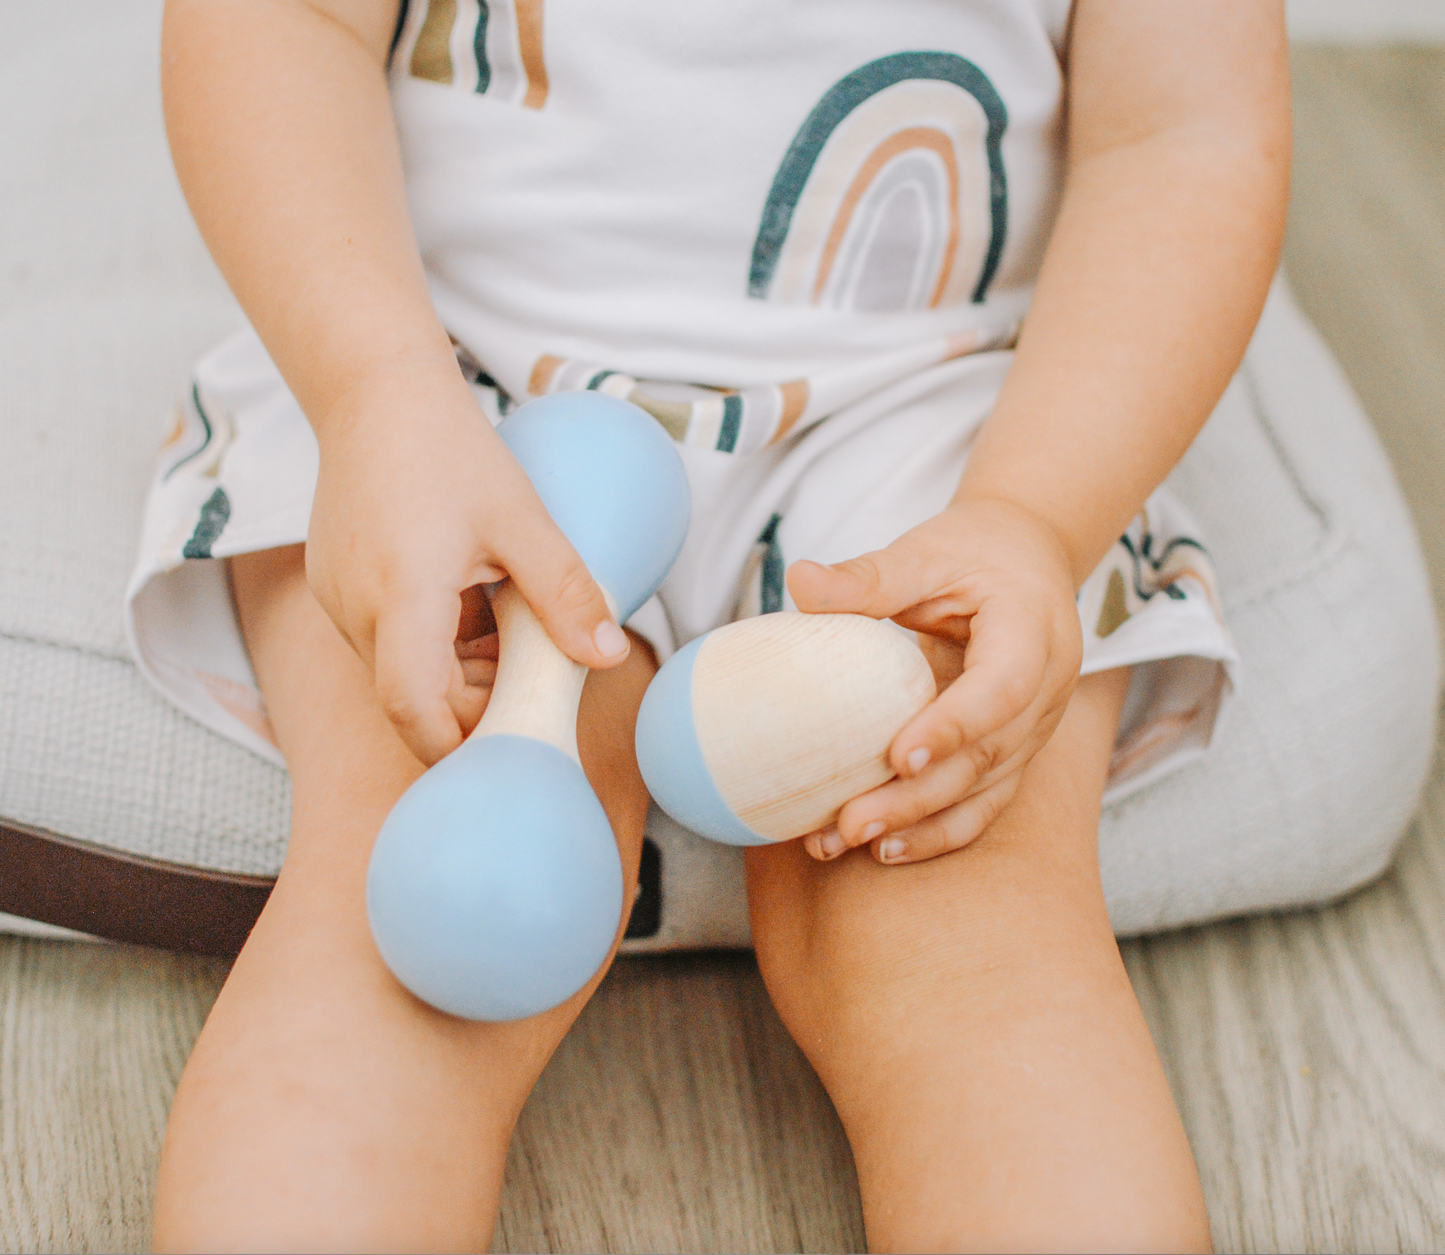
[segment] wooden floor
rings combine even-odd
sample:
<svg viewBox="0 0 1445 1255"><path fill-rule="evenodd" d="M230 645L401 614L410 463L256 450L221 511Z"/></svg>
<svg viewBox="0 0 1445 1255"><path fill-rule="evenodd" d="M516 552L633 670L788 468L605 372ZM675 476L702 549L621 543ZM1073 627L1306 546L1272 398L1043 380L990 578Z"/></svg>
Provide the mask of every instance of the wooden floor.
<svg viewBox="0 0 1445 1255"><path fill-rule="evenodd" d="M1395 871L1369 889L1330 909L1230 923L1126 944L1125 957L1167 1066L1200 1162L1219 1248L1250 1251L1431 1251L1445 1249L1445 770L1440 770ZM511 1251L794 1251L863 1249L851 1159L825 1095L772 1013L752 959L738 954L620 963L550 1066L523 1117L509 1167L496 1249ZM1299 51L1297 198L1286 261L1301 300L1330 340L1382 430L1415 508L1439 590L1445 587L1445 74L1445 51ZM14 1252L143 1250L153 1175L168 1102L190 1045L224 976L220 964L121 948L0 939L0 1247Z"/></svg>

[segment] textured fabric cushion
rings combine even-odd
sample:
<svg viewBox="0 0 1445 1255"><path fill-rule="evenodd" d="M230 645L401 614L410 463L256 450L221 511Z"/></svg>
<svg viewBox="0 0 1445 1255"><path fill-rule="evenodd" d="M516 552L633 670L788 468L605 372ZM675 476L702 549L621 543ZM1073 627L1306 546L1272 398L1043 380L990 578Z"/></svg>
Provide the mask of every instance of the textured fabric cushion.
<svg viewBox="0 0 1445 1255"><path fill-rule="evenodd" d="M1260 909L1318 902L1341 894L1383 872L1418 799L1431 756L1439 664L1435 616L1417 540L1384 452L1332 358L1279 284L1274 292L1237 380L1170 481L1200 520L1218 564L1226 613L1242 657L1240 694L1208 758L1105 812L1100 837L1104 882L1116 930L1131 933Z"/></svg>
<svg viewBox="0 0 1445 1255"><path fill-rule="evenodd" d="M0 777L0 815L124 850L182 863L243 872L274 872L283 854L290 791L284 774L173 711L143 683L125 654L118 612L150 461L192 360L240 321L196 234L168 169L155 86L157 0L81 4L26 7L0 61L0 99L17 125L0 134ZM1276 292L1240 377L1172 480L1209 535L1243 664L1242 689L1211 756L1106 812L1100 836L1104 876L1116 928L1127 933L1338 896L1382 870L1413 807L1429 756L1437 671L1434 621L1413 533L1381 449L1328 356L1281 291ZM747 944L739 852L709 845L657 817L651 829L663 877L656 928L628 948Z"/></svg>
<svg viewBox="0 0 1445 1255"><path fill-rule="evenodd" d="M241 316L206 254L175 183L164 141L156 79L160 5L144 3L82 5L84 12L28 7L0 65L0 100L14 123L0 132L0 634L0 815L130 851L238 871L273 872L284 844L289 790L283 774L177 718L141 681L128 657L117 607L133 557L139 507L158 441L196 355L241 324Z"/></svg>

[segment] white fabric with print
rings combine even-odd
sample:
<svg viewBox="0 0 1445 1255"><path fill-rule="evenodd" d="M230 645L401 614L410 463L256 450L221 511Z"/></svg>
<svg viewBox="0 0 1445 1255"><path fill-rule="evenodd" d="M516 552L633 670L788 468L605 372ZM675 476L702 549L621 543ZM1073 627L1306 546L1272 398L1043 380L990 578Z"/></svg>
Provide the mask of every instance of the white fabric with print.
<svg viewBox="0 0 1445 1255"><path fill-rule="evenodd" d="M658 597L632 620L662 653L736 616L788 605L781 572L795 558L835 561L883 546L942 507L958 481L974 432L994 404L1032 288L1058 197L1066 3L1056 0L940 5L933 0L807 0L683 6L648 0L604 6L568 0L411 0L397 33L390 75L413 219L436 305L485 416L494 422L527 397L588 388L636 401L679 442L696 501L690 539ZM182 710L275 762L279 760L216 558L305 540L317 469L316 441L257 337L244 332L202 359L149 493L139 559L127 598L129 638L142 669ZM1137 669L1111 782L1111 800L1204 751L1233 685L1236 662L1203 538L1176 502L1160 494L1079 595L1089 672L1127 664Z"/></svg>

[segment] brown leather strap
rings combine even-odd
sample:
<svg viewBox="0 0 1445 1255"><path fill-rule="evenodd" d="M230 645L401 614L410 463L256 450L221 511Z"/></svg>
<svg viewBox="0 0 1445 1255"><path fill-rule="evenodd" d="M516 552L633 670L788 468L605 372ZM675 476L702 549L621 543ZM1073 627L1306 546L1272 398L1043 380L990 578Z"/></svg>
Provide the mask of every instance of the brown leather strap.
<svg viewBox="0 0 1445 1255"><path fill-rule="evenodd" d="M171 863L130 854L10 820L0 819L0 912L116 941L228 958L237 956L274 886L274 879ZM637 894L625 936L644 939L655 935L661 925L661 853L651 839L645 839Z"/></svg>
<svg viewBox="0 0 1445 1255"><path fill-rule="evenodd" d="M119 851L8 820L0 820L0 911L116 941L230 958L238 954L275 884L273 879L169 863Z"/></svg>

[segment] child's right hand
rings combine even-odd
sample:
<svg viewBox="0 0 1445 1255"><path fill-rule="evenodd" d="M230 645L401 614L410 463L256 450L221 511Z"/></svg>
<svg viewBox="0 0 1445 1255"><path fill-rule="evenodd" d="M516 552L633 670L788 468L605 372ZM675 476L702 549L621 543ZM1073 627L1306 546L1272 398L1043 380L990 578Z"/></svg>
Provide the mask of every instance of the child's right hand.
<svg viewBox="0 0 1445 1255"><path fill-rule="evenodd" d="M469 690L455 647L465 592L510 575L559 648L589 667L611 667L627 657L628 640L607 609L602 592L542 504L525 473L483 416L459 375L452 380L368 388L365 398L344 402L317 428L322 460L306 549L307 575L312 590L342 634L372 670L380 703L402 740L428 766L458 746L480 713L475 689Z"/></svg>
<svg viewBox="0 0 1445 1255"><path fill-rule="evenodd" d="M627 641L581 561L550 519L527 478L479 411L436 316L409 216L386 68L397 12L396 0L308 0L304 3L228 4L167 0L162 58L168 135L186 197L215 259L319 437L322 461L305 556L311 589L373 674L381 704L409 748L428 765L455 748L483 705L478 687L468 691L454 645L465 591L510 574L561 650L589 667L611 666L626 657ZM484 659L471 658L467 668L482 672Z"/></svg>

